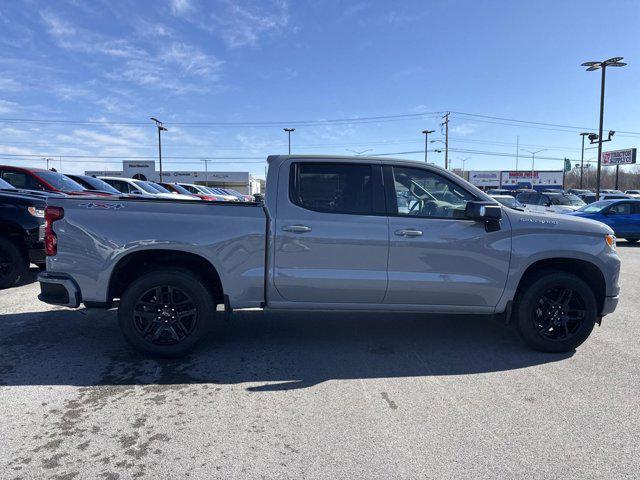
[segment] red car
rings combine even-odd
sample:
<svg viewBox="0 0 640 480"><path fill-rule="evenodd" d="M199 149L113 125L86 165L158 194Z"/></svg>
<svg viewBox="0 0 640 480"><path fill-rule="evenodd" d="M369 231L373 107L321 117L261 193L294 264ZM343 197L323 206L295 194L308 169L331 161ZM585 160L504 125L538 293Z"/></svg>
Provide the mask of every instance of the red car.
<svg viewBox="0 0 640 480"><path fill-rule="evenodd" d="M112 196L106 193L89 191L79 184L62 174L57 172L43 169L29 168L25 168L13 166L4 166L0 165L0 178L17 188L28 190L56 192L72 195Z"/></svg>
<svg viewBox="0 0 640 480"><path fill-rule="evenodd" d="M199 192L194 192L190 191L181 185L165 182L163 183L157 182L162 186L172 192L181 194L188 195L199 198L206 201L224 201L224 199L220 197L216 196L212 194L208 195L203 194Z"/></svg>

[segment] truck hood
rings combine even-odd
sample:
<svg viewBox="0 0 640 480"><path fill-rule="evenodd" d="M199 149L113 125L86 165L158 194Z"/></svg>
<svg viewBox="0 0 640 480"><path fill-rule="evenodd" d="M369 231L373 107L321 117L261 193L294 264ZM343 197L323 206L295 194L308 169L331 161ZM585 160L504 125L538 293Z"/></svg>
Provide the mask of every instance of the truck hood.
<svg viewBox="0 0 640 480"><path fill-rule="evenodd" d="M509 218L513 230L534 230L538 229L555 230L564 233L591 236L603 236L607 234L614 234L613 230L605 224L597 221L571 214L551 213L538 214L529 212L524 212L506 208L503 208L503 214Z"/></svg>

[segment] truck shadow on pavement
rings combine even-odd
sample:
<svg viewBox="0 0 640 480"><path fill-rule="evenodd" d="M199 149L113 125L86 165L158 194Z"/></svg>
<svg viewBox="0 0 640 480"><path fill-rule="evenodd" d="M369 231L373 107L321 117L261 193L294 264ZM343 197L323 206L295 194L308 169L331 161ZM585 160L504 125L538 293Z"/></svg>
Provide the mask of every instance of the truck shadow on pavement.
<svg viewBox="0 0 640 480"><path fill-rule="evenodd" d="M567 359L573 354L546 354L529 350L520 340L514 330L485 317L463 316L439 316L431 318L415 314L311 313L239 312L226 321L188 357L180 359L149 359L135 352L125 343L117 325L115 311L85 310L56 310L47 312L0 315L0 325L4 333L0 338L0 385L71 385L76 386L121 385L247 384L247 390L255 392L306 388L328 380L463 375L512 370Z"/></svg>

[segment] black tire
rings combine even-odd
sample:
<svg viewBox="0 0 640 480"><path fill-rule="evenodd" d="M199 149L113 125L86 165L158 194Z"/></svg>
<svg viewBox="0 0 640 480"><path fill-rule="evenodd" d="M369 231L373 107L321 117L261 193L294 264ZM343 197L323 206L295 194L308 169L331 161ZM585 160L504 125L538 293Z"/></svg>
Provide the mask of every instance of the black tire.
<svg viewBox="0 0 640 480"><path fill-rule="evenodd" d="M148 273L132 282L121 296L118 311L119 325L127 341L135 348L143 353L165 357L180 357L191 351L199 341L204 338L215 315L215 303L212 295L198 276L186 270L176 269L168 269Z"/></svg>
<svg viewBox="0 0 640 480"><path fill-rule="evenodd" d="M598 310L595 295L587 283L577 276L566 272L549 270L542 271L531 278L522 286L514 306L515 322L520 335L527 345L536 350L554 353L569 352L581 345L590 335L597 320Z"/></svg>
<svg viewBox="0 0 640 480"><path fill-rule="evenodd" d="M8 288L13 286L26 276L28 272L29 262L25 255L15 243L4 237L0 237L0 289Z"/></svg>
<svg viewBox="0 0 640 480"><path fill-rule="evenodd" d="M46 271L46 263L37 263L35 264L40 271Z"/></svg>

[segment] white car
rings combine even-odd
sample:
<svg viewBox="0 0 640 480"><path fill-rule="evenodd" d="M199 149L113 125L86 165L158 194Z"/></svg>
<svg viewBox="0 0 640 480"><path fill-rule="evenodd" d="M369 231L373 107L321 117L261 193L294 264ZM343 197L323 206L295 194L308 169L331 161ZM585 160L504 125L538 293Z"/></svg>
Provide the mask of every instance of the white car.
<svg viewBox="0 0 640 480"><path fill-rule="evenodd" d="M633 198L640 198L640 190L627 190L626 189L625 194L628 195Z"/></svg>
<svg viewBox="0 0 640 480"><path fill-rule="evenodd" d="M208 187L201 185L182 183L177 184L185 188L189 191L195 194L206 195L214 195L223 199L226 201L237 201L237 198L231 195L222 194L212 190Z"/></svg>
<svg viewBox="0 0 640 480"><path fill-rule="evenodd" d="M152 183L146 181L128 178L116 177L98 177L122 193L127 194L139 195L143 197L162 198L174 200L194 200L194 198L186 195L178 194L173 194L168 192L163 192Z"/></svg>
<svg viewBox="0 0 640 480"><path fill-rule="evenodd" d="M574 211L585 205L585 202L577 196L572 194L556 193L527 192L519 194L516 198L523 205L526 212L539 213L566 213Z"/></svg>

